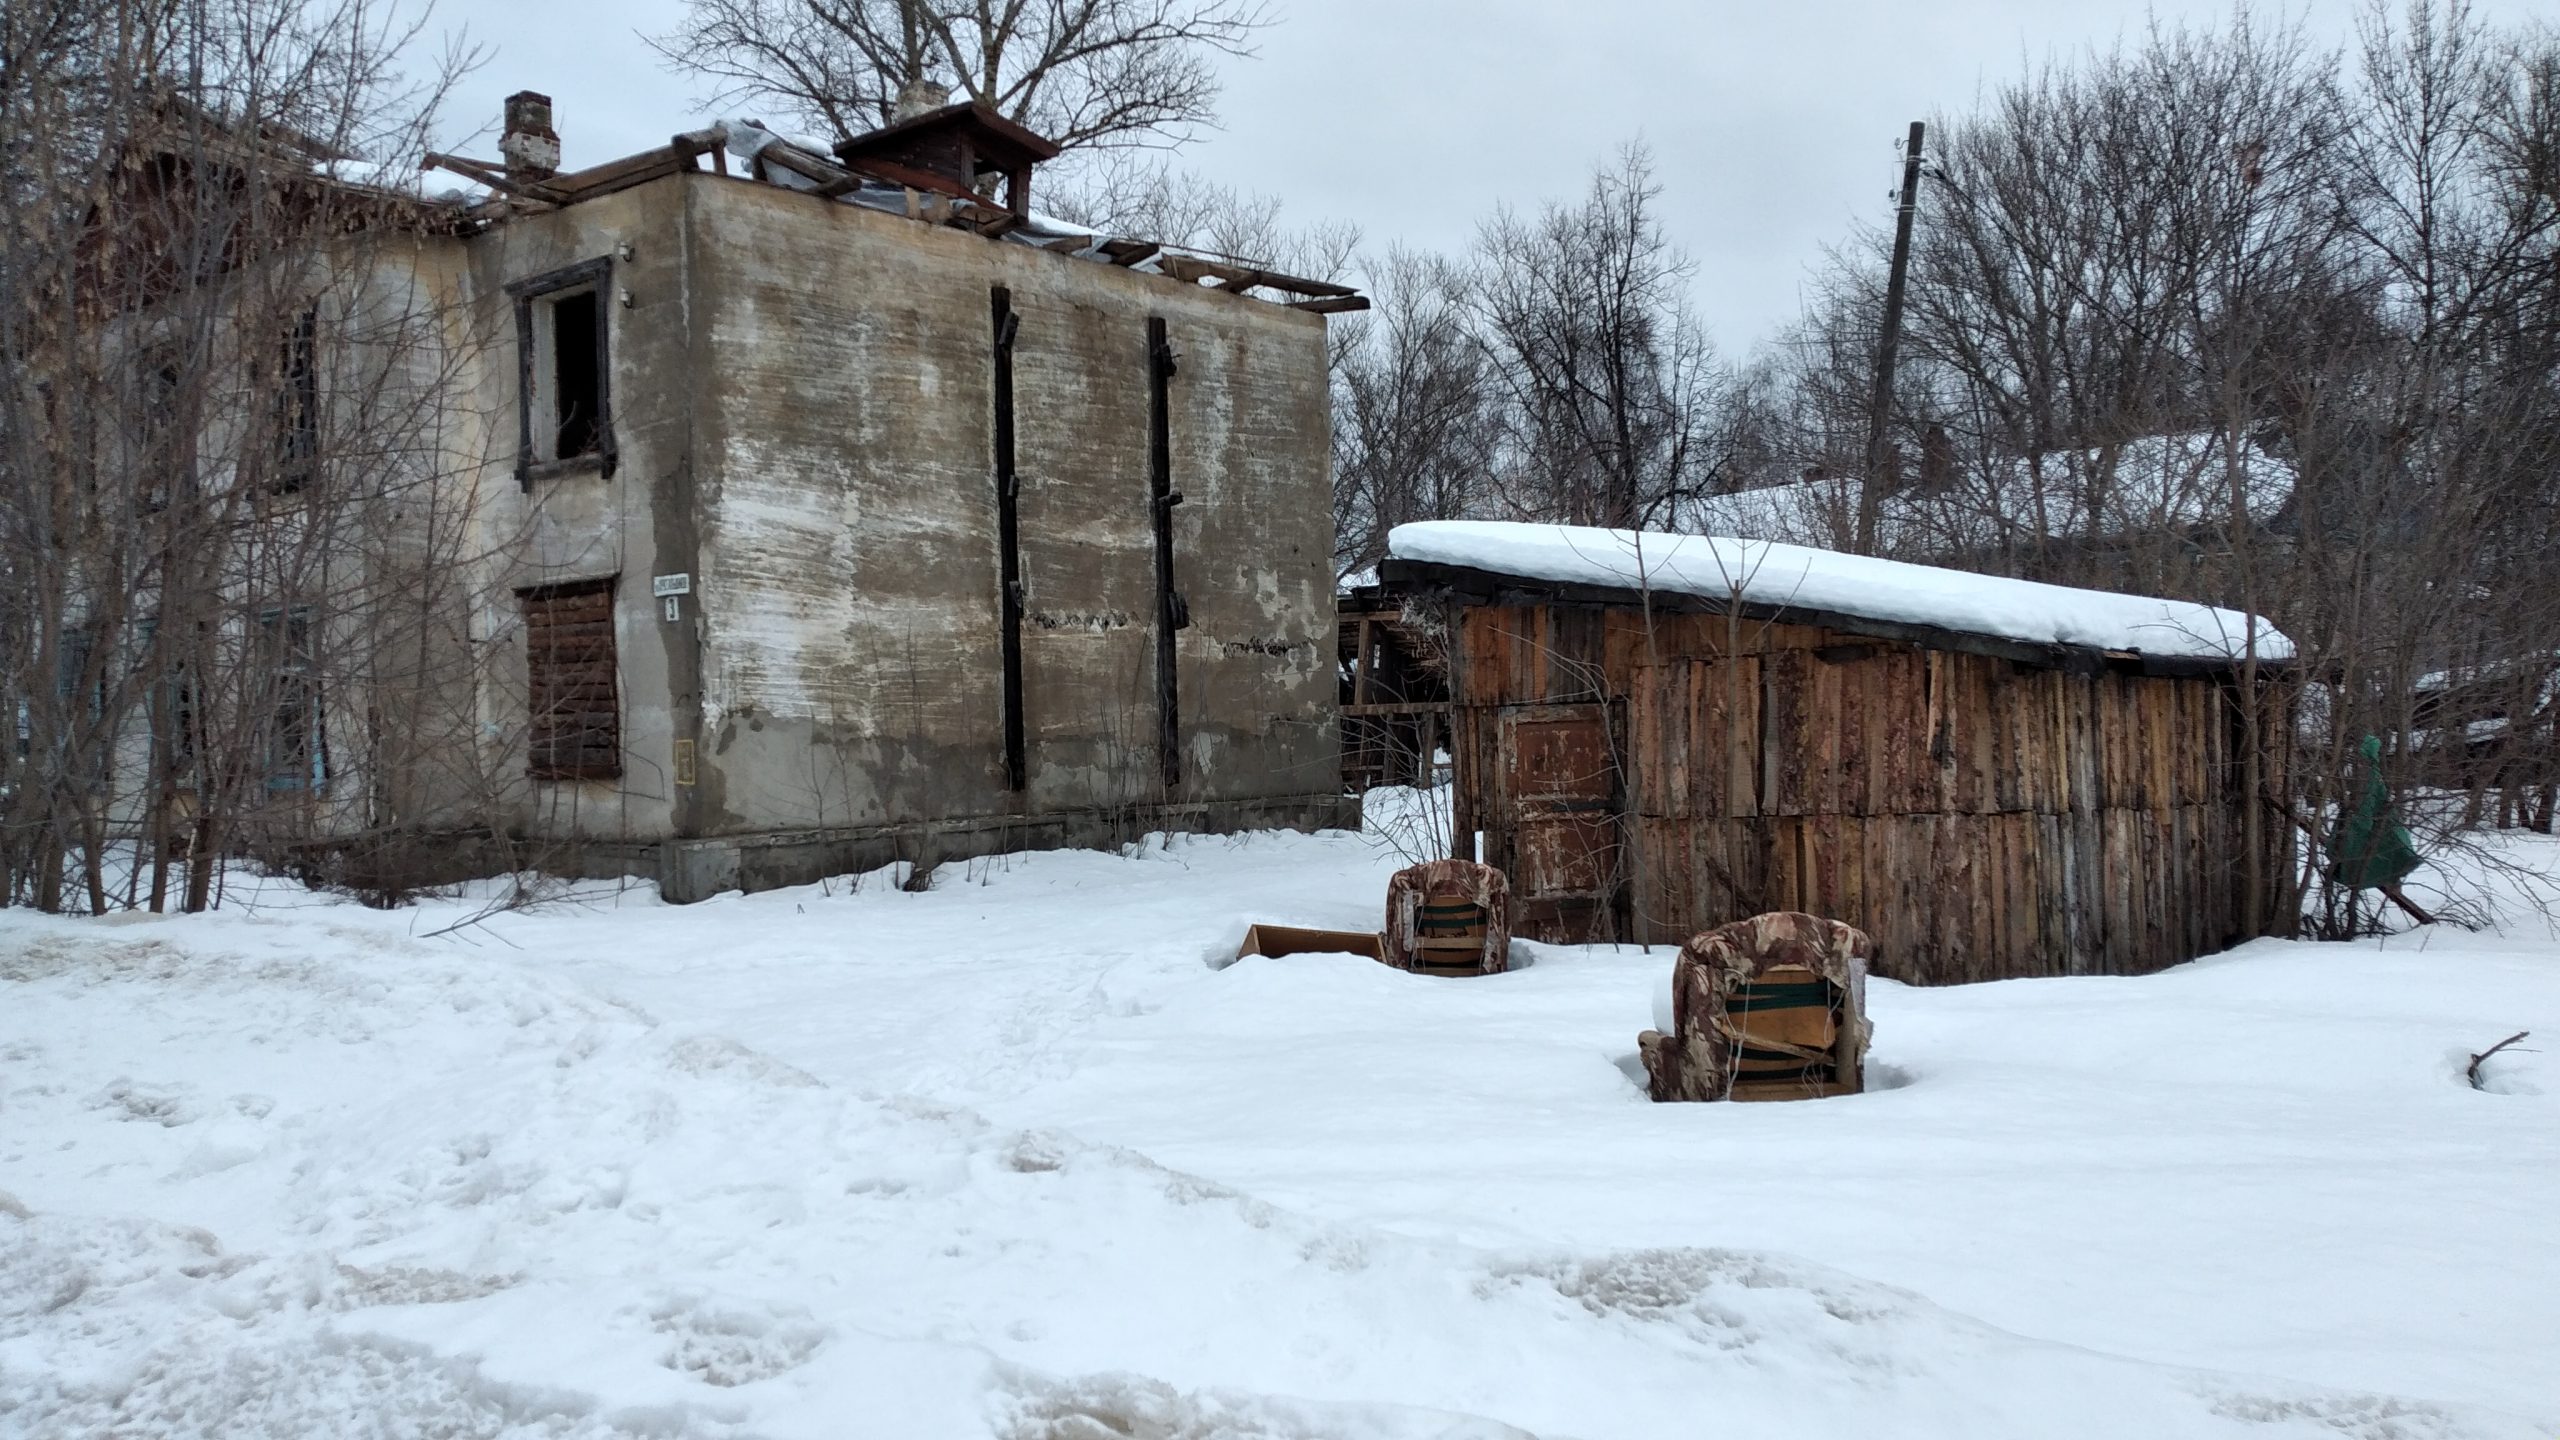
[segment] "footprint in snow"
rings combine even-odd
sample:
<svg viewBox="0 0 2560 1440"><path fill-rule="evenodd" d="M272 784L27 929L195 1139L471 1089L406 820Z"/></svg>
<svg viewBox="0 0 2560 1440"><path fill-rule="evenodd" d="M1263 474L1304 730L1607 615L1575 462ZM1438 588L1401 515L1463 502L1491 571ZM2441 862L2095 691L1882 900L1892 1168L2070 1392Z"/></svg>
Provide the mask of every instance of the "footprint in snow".
<svg viewBox="0 0 2560 1440"><path fill-rule="evenodd" d="M185 1125L199 1118L201 1112L188 1095L187 1087L145 1085L120 1076L110 1082L89 1099L90 1108L111 1111L119 1120L152 1123L168 1128Z"/></svg>
<svg viewBox="0 0 2560 1440"><path fill-rule="evenodd" d="M703 1297L681 1297L661 1303L652 1313L653 1328L670 1340L658 1363L668 1369L717 1387L735 1387L780 1375L806 1364L827 1338L827 1332L804 1312L716 1302Z"/></svg>

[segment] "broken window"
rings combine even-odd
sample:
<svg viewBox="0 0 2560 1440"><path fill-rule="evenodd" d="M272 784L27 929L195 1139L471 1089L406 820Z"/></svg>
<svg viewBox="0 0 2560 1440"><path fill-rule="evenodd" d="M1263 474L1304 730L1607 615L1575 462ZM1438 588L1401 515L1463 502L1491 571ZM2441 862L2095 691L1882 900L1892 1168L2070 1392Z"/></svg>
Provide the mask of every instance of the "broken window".
<svg viewBox="0 0 2560 1440"><path fill-rule="evenodd" d="M266 740L265 788L273 793L318 793L326 787L328 772L325 730L312 609L308 604L262 611L259 616L259 643L271 674L270 706Z"/></svg>
<svg viewBox="0 0 2560 1440"><path fill-rule="evenodd" d="M276 493L293 493L303 488L315 470L318 450L319 384L316 342L317 310L305 310L284 336L279 351L279 386L276 398L278 447L276 475L269 488Z"/></svg>
<svg viewBox="0 0 2560 1440"><path fill-rule="evenodd" d="M183 658L162 657L158 664L158 678L151 687L146 715L151 753L166 775L179 776L191 770L197 751L200 731L194 683ZM156 618L146 618L137 625L138 665L149 669L160 628Z"/></svg>
<svg viewBox="0 0 2560 1440"><path fill-rule="evenodd" d="M614 579L539 587L523 592L528 669L528 775L543 780L589 780L617 778L622 772L613 607Z"/></svg>
<svg viewBox="0 0 2560 1440"><path fill-rule="evenodd" d="M565 459L596 453L601 437L601 317L594 290L562 296L550 302L553 334L553 383L556 458Z"/></svg>
<svg viewBox="0 0 2560 1440"><path fill-rule="evenodd" d="M175 776L191 772L198 749L199 724L194 686L184 667L174 667L156 688L151 716L152 741L166 773Z"/></svg>
<svg viewBox="0 0 2560 1440"><path fill-rule="evenodd" d="M193 490L193 436L182 420L187 386L176 346L161 342L145 348L141 357L140 406L134 431L136 464L132 473L133 502L141 514L159 514Z"/></svg>
<svg viewBox="0 0 2560 1440"><path fill-rule="evenodd" d="M612 261L600 258L510 285L516 303L519 344L520 449L517 474L523 483L573 463L593 461L610 477L616 461L610 394L610 338L605 299Z"/></svg>
<svg viewBox="0 0 2560 1440"><path fill-rule="evenodd" d="M104 714L105 675L91 673L94 637L86 626L70 626L61 632L56 658L56 695L66 725L98 720Z"/></svg>
<svg viewBox="0 0 2560 1440"><path fill-rule="evenodd" d="M68 767L79 781L92 792L104 785L108 758L101 725L106 712L106 676L102 668L93 668L96 640L91 629L84 625L67 627L61 632L56 659L57 728L51 740L58 753L69 754L76 750L79 758Z"/></svg>

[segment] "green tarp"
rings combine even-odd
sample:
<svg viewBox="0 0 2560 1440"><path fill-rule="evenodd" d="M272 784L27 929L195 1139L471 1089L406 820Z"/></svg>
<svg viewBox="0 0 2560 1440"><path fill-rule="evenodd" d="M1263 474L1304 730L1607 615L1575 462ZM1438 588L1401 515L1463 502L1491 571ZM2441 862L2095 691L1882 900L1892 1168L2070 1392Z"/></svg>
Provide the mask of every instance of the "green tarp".
<svg viewBox="0 0 2560 1440"><path fill-rule="evenodd" d="M2357 889L2371 889L2394 885L2418 865L2420 859L2408 831L2393 818L2390 792L2381 770L2382 747L2379 738L2368 735L2360 745L2366 776L2357 804L2333 837L2331 874L2338 883Z"/></svg>

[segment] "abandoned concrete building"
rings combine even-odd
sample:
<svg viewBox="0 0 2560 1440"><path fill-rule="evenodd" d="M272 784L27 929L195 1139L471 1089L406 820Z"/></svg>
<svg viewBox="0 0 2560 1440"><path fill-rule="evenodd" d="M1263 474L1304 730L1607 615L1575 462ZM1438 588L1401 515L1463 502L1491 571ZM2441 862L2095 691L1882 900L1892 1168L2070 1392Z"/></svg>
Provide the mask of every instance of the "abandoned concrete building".
<svg viewBox="0 0 2560 1440"><path fill-rule="evenodd" d="M1339 785L1325 315L1366 306L1351 289L1046 220L1031 208L1034 172L1056 149L980 104L940 105L824 152L733 121L610 163L563 173L548 99L528 92L509 99L500 162L427 158L470 184L436 193L407 177L364 178L436 213L385 238L461 344L437 503L468 517L479 574L447 630L472 679L395 702L333 694L295 729L299 793L368 791L373 812L341 827L400 825L465 870L515 861L656 878L675 901L886 864L1134 838L1148 830L1357 824ZM368 751L359 712L392 703L439 711L449 753Z"/></svg>
<svg viewBox="0 0 2560 1440"><path fill-rule="evenodd" d="M864 865L1123 838L1141 829L1356 824L1337 779L1325 318L1361 302L1349 290L1043 222L1030 208L1033 169L1055 149L980 105L947 105L838 146L832 158L739 123L578 173L556 174L547 100L512 100L502 166L436 161L498 190L486 226L453 241L443 263L480 305L510 309L516 346L483 376L515 430L510 483L489 487L485 523L508 534L521 623L501 629L529 689L484 700L525 714L525 831L581 836L604 867L649 865L672 899L793 882Z"/></svg>

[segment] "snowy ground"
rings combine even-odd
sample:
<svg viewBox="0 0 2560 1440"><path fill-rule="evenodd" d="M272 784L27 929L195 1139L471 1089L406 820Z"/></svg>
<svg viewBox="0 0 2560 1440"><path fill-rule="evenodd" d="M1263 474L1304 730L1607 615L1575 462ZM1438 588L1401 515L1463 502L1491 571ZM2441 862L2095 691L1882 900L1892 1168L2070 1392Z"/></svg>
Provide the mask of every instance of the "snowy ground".
<svg viewBox="0 0 2560 1440"><path fill-rule="evenodd" d="M1393 853L1344 834L1181 841L1134 857L1065 852L947 871L929 894L840 884L669 908L638 889L470 923L472 897L380 914L282 889L211 917L59 921L0 911L0 1434L158 1436L1602 1437L1683 1435L2540 1437L2560 1429L2560 1062L2560 946L2538 918L2491 936L2439 929L2358 947L2263 944L2157 976L1873 991L1878 1090L1792 1106L1651 1106L1632 1076L1665 954L1523 946L1524 971L1451 982L1337 957L1223 960L1250 919L1373 927ZM2461 1076L2468 1053L2527 1027L2536 1037L2490 1061L2485 1094Z"/></svg>

